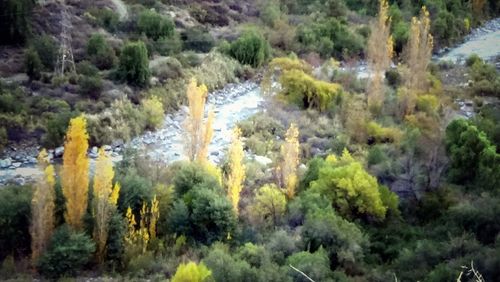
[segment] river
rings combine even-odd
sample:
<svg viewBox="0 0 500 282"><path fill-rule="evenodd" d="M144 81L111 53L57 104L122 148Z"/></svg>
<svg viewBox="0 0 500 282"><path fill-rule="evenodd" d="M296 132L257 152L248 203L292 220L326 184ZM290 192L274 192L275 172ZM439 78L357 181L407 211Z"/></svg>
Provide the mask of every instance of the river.
<svg viewBox="0 0 500 282"><path fill-rule="evenodd" d="M232 129L237 122L243 120L260 111L264 99L260 93L260 87L254 82L245 82L237 84L228 84L222 89L209 94L207 109L213 109L215 114L213 139L209 147L209 159L217 163L222 159L223 153L230 142ZM138 150L151 159L168 163L178 160L184 159L182 123L188 111L183 107L175 113L166 115L163 126L155 132L148 132L134 139L126 145ZM464 42L436 59L441 60L452 60L456 61L476 52L481 58L490 59L500 54L500 18L496 18L475 30L466 38ZM14 180L21 184L24 180L36 177L40 172L31 164L12 169L0 169L0 185L9 180ZM120 153L124 146L116 147L108 146L115 162L120 161L121 157ZM358 72L361 77L367 71L360 68Z"/></svg>

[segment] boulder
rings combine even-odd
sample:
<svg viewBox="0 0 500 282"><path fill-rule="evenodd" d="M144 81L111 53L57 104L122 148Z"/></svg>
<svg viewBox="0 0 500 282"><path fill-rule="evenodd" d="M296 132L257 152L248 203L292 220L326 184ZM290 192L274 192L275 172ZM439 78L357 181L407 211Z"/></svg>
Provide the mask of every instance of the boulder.
<svg viewBox="0 0 500 282"><path fill-rule="evenodd" d="M64 147L57 147L54 151L54 157L59 158L63 156L64 152Z"/></svg>
<svg viewBox="0 0 500 282"><path fill-rule="evenodd" d="M3 169L9 168L12 164L12 160L9 158L5 158L7 159L0 160L0 168Z"/></svg>
<svg viewBox="0 0 500 282"><path fill-rule="evenodd" d="M272 160L271 159L264 156L260 156L256 155L255 157L254 155L254 160L258 163L264 166L266 166L272 163Z"/></svg>

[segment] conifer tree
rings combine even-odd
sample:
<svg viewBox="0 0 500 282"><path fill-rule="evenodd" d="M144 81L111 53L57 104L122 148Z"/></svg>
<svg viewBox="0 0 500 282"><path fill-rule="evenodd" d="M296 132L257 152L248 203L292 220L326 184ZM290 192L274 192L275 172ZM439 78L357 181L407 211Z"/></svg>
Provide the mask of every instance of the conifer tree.
<svg viewBox="0 0 500 282"><path fill-rule="evenodd" d="M116 207L120 186L116 183L113 189L112 181L114 176L113 165L111 160L103 148L101 148L96 162L93 186L93 214L95 219L94 238L97 244L97 258L99 262L103 262L109 227L109 222L113 211Z"/></svg>
<svg viewBox="0 0 500 282"><path fill-rule="evenodd" d="M55 184L54 167L48 163L48 155L44 148L39 154L37 159L39 167L44 173L36 182L31 204L32 216L30 231L31 235L32 260L34 264L46 248L54 229L55 220L54 216L55 202L55 193L54 186Z"/></svg>
<svg viewBox="0 0 500 282"><path fill-rule="evenodd" d="M209 146L213 134L212 125L214 117L214 113L210 111L206 122L203 121L204 117L206 99L208 94L207 86L203 85L198 86L196 80L192 79L189 84L187 89L188 105L189 111L184 124L186 137L185 148L186 153L190 161L198 161L202 162L206 161L208 150L208 144Z"/></svg>
<svg viewBox="0 0 500 282"><path fill-rule="evenodd" d="M88 143L89 137L86 130L86 120L82 115L71 120L67 131L64 149L63 163L61 175L61 181L63 194L66 200L66 206L65 217L66 223L75 229L80 230L83 226L82 220L87 208L88 198L89 174L88 176L89 162L87 155Z"/></svg>
<svg viewBox="0 0 500 282"><path fill-rule="evenodd" d="M240 194L243 187L243 183L245 178L245 167L243 163L244 154L243 149L243 144L241 138L241 131L237 126L234 130L231 145L229 149L229 174L226 181L227 185L227 189L228 197L231 202L237 215L239 210L238 206L240 199Z"/></svg>
<svg viewBox="0 0 500 282"><path fill-rule="evenodd" d="M368 43L368 48L367 52L368 60L372 73L368 90L368 106L373 111L379 111L382 105L384 98L384 89L383 85L385 72L389 68L393 54L393 40L390 29L391 24L391 20L387 13L389 8L387 0L380 0L379 5L379 12L377 22L372 25L372 29Z"/></svg>
<svg viewBox="0 0 500 282"><path fill-rule="evenodd" d="M297 170L299 163L299 143L298 139L299 133L298 129L295 124L292 123L290 127L287 131L285 137L285 143L281 147L282 165L278 168L281 175L281 183L284 188L289 199L293 198L295 194L295 190L298 182Z"/></svg>

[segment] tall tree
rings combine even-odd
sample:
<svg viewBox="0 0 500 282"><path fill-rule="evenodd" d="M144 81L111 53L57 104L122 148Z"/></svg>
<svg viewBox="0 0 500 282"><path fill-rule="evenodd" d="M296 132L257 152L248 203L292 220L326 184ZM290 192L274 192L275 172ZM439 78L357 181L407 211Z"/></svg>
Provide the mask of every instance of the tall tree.
<svg viewBox="0 0 500 282"><path fill-rule="evenodd" d="M89 137L86 130L86 119L82 116L71 119L70 124L67 131L64 149L63 163L61 175L61 181L63 194L66 200L65 220L71 227L77 230L83 228L83 223L82 219L87 209L89 180L89 161L87 155Z"/></svg>
<svg viewBox="0 0 500 282"><path fill-rule="evenodd" d="M230 171L226 182L227 184L227 189L228 197L231 202L237 215L239 210L238 207L240 199L240 194L243 187L243 183L245 178L245 167L243 163L244 154L243 149L243 144L241 138L241 131L237 126L234 130L231 145L229 149L229 167Z"/></svg>
<svg viewBox="0 0 500 282"><path fill-rule="evenodd" d="M405 86L410 91L419 93L426 91L429 84L427 77L427 69L432 55L433 43L433 38L430 32L430 21L429 12L424 5L421 10L419 18L413 17L411 22L410 35L407 45L405 49L406 63L408 70L405 76Z"/></svg>
<svg viewBox="0 0 500 282"><path fill-rule="evenodd" d="M206 162L208 151L208 144L209 146L213 134L212 125L214 117L213 111L209 112L207 121L204 122L205 105L208 92L207 87L203 85L198 86L196 80L192 79L189 84L187 89L188 105L189 111L184 124L186 137L185 150L190 161L195 161Z"/></svg>
<svg viewBox="0 0 500 282"><path fill-rule="evenodd" d="M384 97L384 91L383 84L385 71L389 68L394 51L393 50L393 40L390 29L391 24L391 20L388 14L389 6L387 0L380 0L379 5L379 12L377 20L372 26L371 33L368 43L368 48L367 52L368 60L372 73L368 90L368 105L371 110L375 112L379 111L382 105Z"/></svg>
<svg viewBox="0 0 500 282"><path fill-rule="evenodd" d="M288 198L291 199L295 196L295 190L298 183L297 169L299 164L299 144L298 139L299 133L298 129L295 124L292 123L286 133L285 138L285 143L281 147L281 153L282 161L280 167L278 168L281 176L280 182L282 187L285 188Z"/></svg>
<svg viewBox="0 0 500 282"><path fill-rule="evenodd" d="M113 165L111 160L103 148L101 148L96 162L94 179L93 184L93 214L95 219L94 238L97 244L97 258L99 262L103 262L104 258L105 249L108 236L109 222L117 203L120 186L116 183L114 187L112 181L114 176Z"/></svg>
<svg viewBox="0 0 500 282"><path fill-rule="evenodd" d="M55 192L54 188L55 182L54 172L54 167L49 164L47 152L43 149L39 154L38 159L39 168L45 173L36 182L31 204L32 218L30 231L32 239L31 243L32 245L32 260L34 264L45 249L53 233L55 220L54 216L55 202Z"/></svg>

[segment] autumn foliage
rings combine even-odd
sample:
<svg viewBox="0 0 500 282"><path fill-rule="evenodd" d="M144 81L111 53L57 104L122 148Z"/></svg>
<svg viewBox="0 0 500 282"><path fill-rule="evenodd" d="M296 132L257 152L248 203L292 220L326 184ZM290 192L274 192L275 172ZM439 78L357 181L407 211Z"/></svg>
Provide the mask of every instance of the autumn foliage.
<svg viewBox="0 0 500 282"><path fill-rule="evenodd" d="M206 122L204 122L205 105L208 92L207 87L203 85L198 86L196 80L192 79L187 88L188 105L189 111L184 124L186 137L185 150L189 160L202 162L206 161L208 152L208 146L212 138L213 132L212 125L214 117L214 113L210 111Z"/></svg>
<svg viewBox="0 0 500 282"><path fill-rule="evenodd" d="M101 148L96 162L93 186L93 214L95 219L94 238L97 244L97 257L99 261L103 260L108 235L109 225L109 221L113 211L116 207L120 187L119 184L115 184L113 189L113 180L114 174L112 161L107 154L104 149Z"/></svg>
<svg viewBox="0 0 500 282"><path fill-rule="evenodd" d="M384 91L383 84L385 71L389 68L394 51L393 50L393 40L390 29L391 24L391 20L387 13L389 8L387 0L380 0L378 18L376 23L372 25L372 29L368 44L367 50L368 62L373 73L372 74L368 89L368 106L373 110L377 111L381 108L384 98Z"/></svg>
<svg viewBox="0 0 500 282"><path fill-rule="evenodd" d="M89 137L86 130L86 120L82 115L71 120L67 133L64 148L65 150L63 158L63 163L61 175L61 179L62 189L66 202L65 220L72 228L80 230L83 226L82 218L86 211L88 200L89 174L89 161L87 155Z"/></svg>
<svg viewBox="0 0 500 282"><path fill-rule="evenodd" d="M55 226L54 212L55 206L55 192L54 188L55 182L55 175L54 167L48 163L48 156L46 151L42 150L37 158L40 169L44 172L35 185L31 204L32 216L31 226L30 230L31 236L32 261L36 262L39 257L46 248L51 237Z"/></svg>
<svg viewBox="0 0 500 282"><path fill-rule="evenodd" d="M226 181L228 197L231 202L236 213L239 211L238 206L240 198L240 194L243 187L243 183L245 178L245 167L243 163L244 154L243 149L243 144L241 138L241 131L237 126L234 130L232 143L229 149L229 174Z"/></svg>
<svg viewBox="0 0 500 282"><path fill-rule="evenodd" d="M413 17L411 22L410 35L405 51L406 53L406 64L408 68L405 80L405 84L406 88L413 92L421 92L426 91L428 86L427 69L432 55L433 43L433 38L430 32L431 25L430 21L429 12L424 5L421 10L419 18Z"/></svg>
<svg viewBox="0 0 500 282"><path fill-rule="evenodd" d="M291 123L290 127L286 133L285 139L285 143L281 146L281 150L282 162L279 168L280 176L281 177L280 182L282 186L286 190L286 194L290 200L295 196L295 191L298 181L297 170L299 163L299 144L298 137L299 133L298 129L295 124Z"/></svg>

